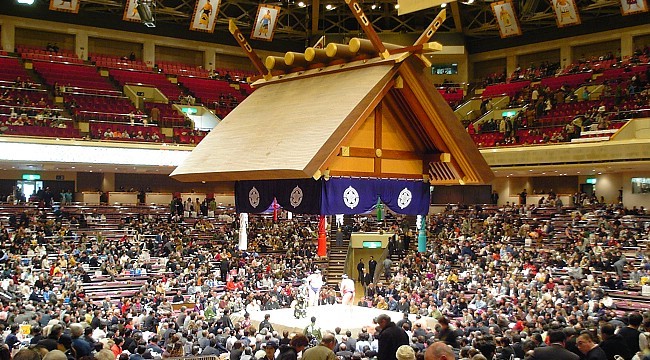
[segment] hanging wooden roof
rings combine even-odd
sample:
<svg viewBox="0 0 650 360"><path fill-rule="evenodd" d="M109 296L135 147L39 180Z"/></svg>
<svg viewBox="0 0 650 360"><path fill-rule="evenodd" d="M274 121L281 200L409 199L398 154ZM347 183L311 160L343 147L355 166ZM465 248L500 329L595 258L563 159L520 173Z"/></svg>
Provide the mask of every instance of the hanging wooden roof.
<svg viewBox="0 0 650 360"><path fill-rule="evenodd" d="M494 176L474 143L426 74L429 70L419 57L405 52L382 59L378 57L301 69L254 83L257 89L238 106L197 146L189 157L170 176L181 181L221 181L318 177L322 174L385 177L403 177L394 169L403 167L400 162L404 158L404 164L414 164L404 177L425 178L436 184L472 184L489 182ZM375 141L366 148L357 147L373 132L366 129L375 125ZM365 164L376 163L373 169L357 170ZM404 150L393 143L402 141ZM382 131L382 117L386 125ZM349 162L356 157L358 162ZM391 141L381 141L382 137Z"/></svg>

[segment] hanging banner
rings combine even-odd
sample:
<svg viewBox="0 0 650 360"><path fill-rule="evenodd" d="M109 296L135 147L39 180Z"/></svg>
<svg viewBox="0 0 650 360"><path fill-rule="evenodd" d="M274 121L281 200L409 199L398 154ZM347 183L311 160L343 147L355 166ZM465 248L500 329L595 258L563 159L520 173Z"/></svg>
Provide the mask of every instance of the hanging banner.
<svg viewBox="0 0 650 360"><path fill-rule="evenodd" d="M275 198L282 208L295 213L310 214L320 214L321 204L322 181L310 179L290 179L276 181Z"/></svg>
<svg viewBox="0 0 650 360"><path fill-rule="evenodd" d="M77 14L79 10L80 0L50 0L49 10L65 12L73 13Z"/></svg>
<svg viewBox="0 0 650 360"><path fill-rule="evenodd" d="M427 215L429 210L430 194L429 190L430 186L428 182L419 181L397 180L381 180L380 186L381 190L380 194L382 202L392 211L399 214L414 215Z"/></svg>
<svg viewBox="0 0 650 360"><path fill-rule="evenodd" d="M197 0L189 30L213 33L215 26L220 4L220 0Z"/></svg>
<svg viewBox="0 0 650 360"><path fill-rule="evenodd" d="M274 186L273 182L267 181L237 181L235 184L235 203L237 213L260 213L265 211L272 205L274 198Z"/></svg>
<svg viewBox="0 0 650 360"><path fill-rule="evenodd" d="M340 178L331 178L323 184L322 213L327 215L346 214L350 215L369 212L375 207L379 199L392 211L399 214L414 215L427 215L429 208L429 184L422 181L376 179Z"/></svg>
<svg viewBox="0 0 650 360"><path fill-rule="evenodd" d="M648 10L647 0L621 0L621 7L622 15L630 15L638 13L647 12Z"/></svg>
<svg viewBox="0 0 650 360"><path fill-rule="evenodd" d="M238 181L235 185L235 200L237 212L259 213L264 211L270 207L275 199L278 205L286 210L294 213L309 214L320 214L321 203L322 181L318 181L311 179L289 179L285 180Z"/></svg>
<svg viewBox="0 0 650 360"><path fill-rule="evenodd" d="M493 2L491 5L495 18L497 21L501 38L506 38L512 36L518 36L522 34L522 32L511 0Z"/></svg>
<svg viewBox="0 0 650 360"><path fill-rule="evenodd" d="M326 215L332 215L341 214L348 215L366 213L372 210L377 202L379 196L373 186L369 186L371 180L354 178L331 178L323 184L322 209L322 213Z"/></svg>
<svg viewBox="0 0 650 360"><path fill-rule="evenodd" d="M555 12L557 25L558 27L562 27L575 25L579 25L581 22L575 1L576 0L552 0L552 4Z"/></svg>
<svg viewBox="0 0 650 360"><path fill-rule="evenodd" d="M251 39L255 39L268 41L272 41L277 22L281 8L277 6L263 4L259 4L257 14L251 35Z"/></svg>
<svg viewBox="0 0 650 360"><path fill-rule="evenodd" d="M124 21L141 22L141 19L139 15L137 10L138 0L126 0L126 3L124 11L123 18Z"/></svg>

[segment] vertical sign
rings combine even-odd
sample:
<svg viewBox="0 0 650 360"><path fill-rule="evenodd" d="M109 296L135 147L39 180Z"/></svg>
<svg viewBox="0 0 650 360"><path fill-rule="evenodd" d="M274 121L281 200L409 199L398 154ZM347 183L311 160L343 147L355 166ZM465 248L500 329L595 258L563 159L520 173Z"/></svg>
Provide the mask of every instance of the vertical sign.
<svg viewBox="0 0 650 360"><path fill-rule="evenodd" d="M49 10L74 13L77 14L79 10L80 0L50 0Z"/></svg>
<svg viewBox="0 0 650 360"><path fill-rule="evenodd" d="M213 33L220 4L220 0L197 0L190 27L190 30Z"/></svg>
<svg viewBox="0 0 650 360"><path fill-rule="evenodd" d="M257 14L251 35L251 38L261 40L272 41L278 18L281 8L277 6L263 4L259 4Z"/></svg>
<svg viewBox="0 0 650 360"><path fill-rule="evenodd" d="M491 5L494 15L499 27L500 36L504 38L512 36L518 36L522 34L516 14L511 0L506 0L493 3Z"/></svg>

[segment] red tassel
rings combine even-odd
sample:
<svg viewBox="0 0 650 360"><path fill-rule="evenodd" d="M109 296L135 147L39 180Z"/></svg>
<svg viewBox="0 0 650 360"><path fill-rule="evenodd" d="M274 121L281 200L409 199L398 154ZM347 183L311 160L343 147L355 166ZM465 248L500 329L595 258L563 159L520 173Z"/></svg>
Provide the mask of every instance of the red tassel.
<svg viewBox="0 0 650 360"><path fill-rule="evenodd" d="M324 215L320 215L318 231L318 243L317 254L320 258L326 256L327 252L327 243L326 224L325 217Z"/></svg>

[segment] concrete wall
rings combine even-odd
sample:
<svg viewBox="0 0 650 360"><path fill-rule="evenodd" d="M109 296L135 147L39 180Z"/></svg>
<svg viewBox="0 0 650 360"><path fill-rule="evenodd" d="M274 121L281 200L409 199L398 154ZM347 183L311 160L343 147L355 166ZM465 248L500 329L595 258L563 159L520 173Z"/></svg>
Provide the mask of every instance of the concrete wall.
<svg viewBox="0 0 650 360"><path fill-rule="evenodd" d="M481 68L472 65L490 60L500 59L506 56L508 65L508 75L512 72L516 66L518 58L525 55L539 53L559 49L562 68L570 64L584 53L598 53L598 55L604 55L606 51L616 52L619 48L622 56L630 56L633 52L635 47L639 47L643 44L650 43L646 38L650 33L650 26L637 26L628 28L596 33L537 43L513 48L506 51L498 50L469 55L470 67L470 77L478 75Z"/></svg>
<svg viewBox="0 0 650 360"><path fill-rule="evenodd" d="M141 59L151 66L155 64L157 52L162 56L164 61L180 61L203 66L208 69L215 67L224 67L245 70L251 70L250 62L242 50L237 46L232 46L152 35L62 23L8 16L2 15L0 19L0 27L2 31L2 48L6 51L13 51L16 44L20 44L44 47L49 42L57 42L61 49L75 50L80 57L86 59L90 47L90 52L103 52L113 49L110 53L120 56L127 56L132 51ZM270 54L280 54L266 51L257 53L263 59ZM231 56L230 61L219 63L219 56ZM176 49L180 55L170 55L168 48ZM182 55L184 50L190 55Z"/></svg>
<svg viewBox="0 0 650 360"><path fill-rule="evenodd" d="M623 189L623 205L629 208L642 206L647 209L650 208L650 194L632 194L631 178L636 177L650 177L650 169L649 171L610 173L605 173L598 175L585 175L579 176L579 184L586 183L586 178L596 178L595 193L598 198L604 197L606 203L616 203L619 195L619 190ZM534 196L531 192L532 182L530 177L507 177L494 179L491 185L500 195L499 201L499 205L504 205L508 201L511 203L518 203L518 194L525 188L529 191L529 199L528 203L532 203ZM569 204L566 200L564 204ZM579 188L575 189L576 193Z"/></svg>

